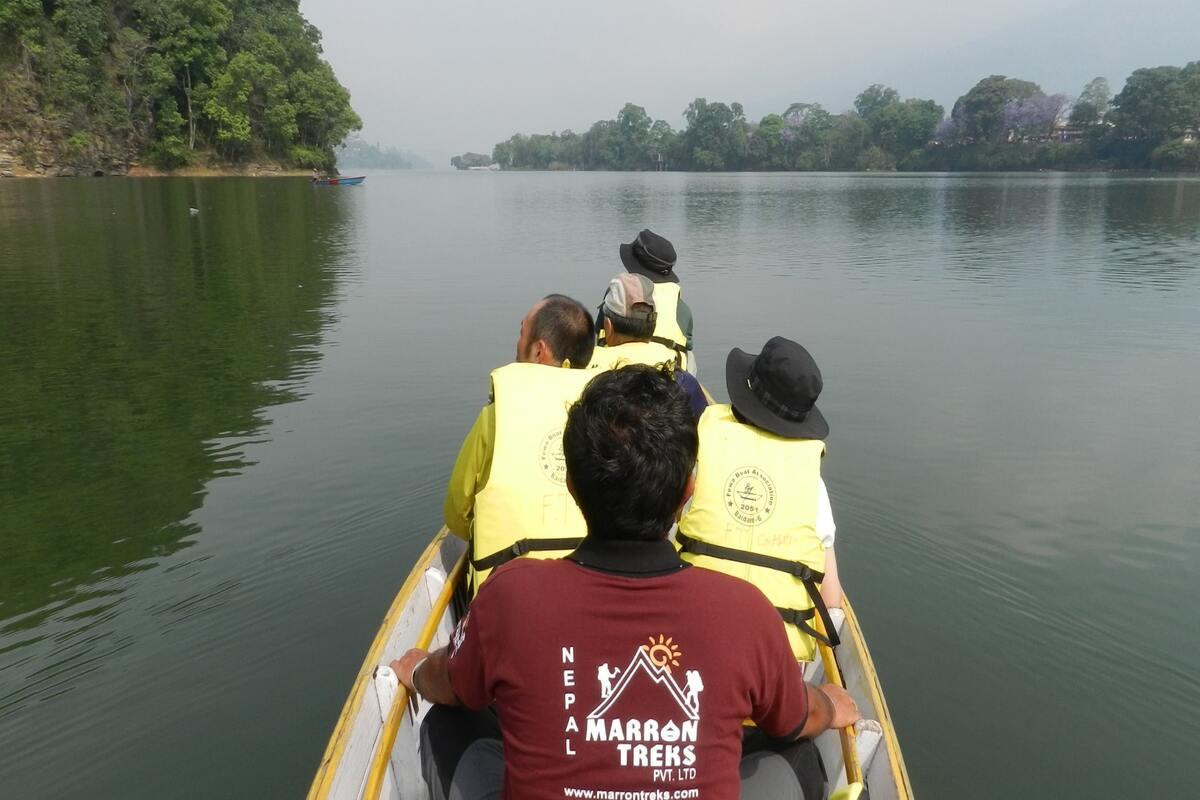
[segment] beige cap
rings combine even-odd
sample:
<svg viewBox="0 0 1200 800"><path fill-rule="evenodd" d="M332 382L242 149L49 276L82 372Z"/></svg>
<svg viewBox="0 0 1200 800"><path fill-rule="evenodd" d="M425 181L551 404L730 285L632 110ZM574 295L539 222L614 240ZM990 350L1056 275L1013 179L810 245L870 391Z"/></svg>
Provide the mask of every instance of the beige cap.
<svg viewBox="0 0 1200 800"><path fill-rule="evenodd" d="M604 310L612 315L629 318L644 318L654 313L655 305L653 296L654 286L652 282L642 275L627 272L618 275L610 281L603 303ZM636 308L640 303L643 308Z"/></svg>

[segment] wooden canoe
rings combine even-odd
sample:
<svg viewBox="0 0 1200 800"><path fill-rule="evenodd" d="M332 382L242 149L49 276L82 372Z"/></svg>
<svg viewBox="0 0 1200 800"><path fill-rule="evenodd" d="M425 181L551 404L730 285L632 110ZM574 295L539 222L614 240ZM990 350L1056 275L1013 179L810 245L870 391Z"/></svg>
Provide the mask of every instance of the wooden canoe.
<svg viewBox="0 0 1200 800"><path fill-rule="evenodd" d="M408 711L407 693L386 665L413 646L439 648L447 643L457 617L455 596L465 575L466 543L443 528L422 554L391 605L357 675L322 758L308 795L309 800L343 800L376 799L427 800L428 796L421 774L418 747L418 724L427 709L421 702L415 716ZM851 777L856 777L854 760L860 763L862 779L872 800L911 800L913 795L887 705L859 624L847 599L843 613L833 612L843 640L829 669L840 669L842 680L858 704L864 718L850 734L830 730L816 739L830 777L830 792L841 789L835 797L855 797L856 783L848 787L846 760L849 753ZM808 667L806 679L817 683L826 681L826 665L818 660Z"/></svg>

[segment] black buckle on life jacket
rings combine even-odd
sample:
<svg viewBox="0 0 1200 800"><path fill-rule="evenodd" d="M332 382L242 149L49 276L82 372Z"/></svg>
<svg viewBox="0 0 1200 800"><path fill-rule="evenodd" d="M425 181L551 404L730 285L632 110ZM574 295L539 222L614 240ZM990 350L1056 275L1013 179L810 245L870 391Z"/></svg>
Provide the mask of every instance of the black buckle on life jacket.
<svg viewBox="0 0 1200 800"><path fill-rule="evenodd" d="M821 642L832 647L836 646L841 643L837 633L833 628L831 620L825 624L828 635L823 634L807 622L816 615L816 607L803 610L776 607L777 611L785 622L792 625ZM823 614L822 619L826 619Z"/></svg>
<svg viewBox="0 0 1200 800"><path fill-rule="evenodd" d="M793 576L804 582L814 581L819 583L823 579L824 575L813 570L807 565L801 562L791 562L792 569L790 571Z"/></svg>

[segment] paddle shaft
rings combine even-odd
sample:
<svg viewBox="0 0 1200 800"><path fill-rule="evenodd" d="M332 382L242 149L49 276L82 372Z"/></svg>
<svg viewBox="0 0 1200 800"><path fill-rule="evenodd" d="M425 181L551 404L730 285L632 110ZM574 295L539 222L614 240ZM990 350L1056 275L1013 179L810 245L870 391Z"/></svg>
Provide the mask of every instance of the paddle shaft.
<svg viewBox="0 0 1200 800"><path fill-rule="evenodd" d="M856 736L852 725L839 729L847 779L848 783L862 782L863 778L856 747ZM827 681L845 689L845 684L832 647L817 639L817 643L825 669ZM817 629L822 635L828 638L828 634L819 615L815 615L813 619Z"/></svg>

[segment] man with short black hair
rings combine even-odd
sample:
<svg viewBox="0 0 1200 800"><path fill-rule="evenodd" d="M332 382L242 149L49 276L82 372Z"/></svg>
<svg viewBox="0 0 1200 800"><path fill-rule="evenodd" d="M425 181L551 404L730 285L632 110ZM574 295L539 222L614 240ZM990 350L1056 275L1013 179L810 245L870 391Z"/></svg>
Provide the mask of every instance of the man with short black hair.
<svg viewBox="0 0 1200 800"><path fill-rule="evenodd" d="M680 559L666 536L692 491L698 437L685 394L665 373L646 366L630 366L597 375L570 410L563 439L568 486L587 523L587 539L564 560L517 560L499 568L482 588L446 648L431 654L413 649L390 665L406 686L432 703L481 709L494 704L503 730L503 756L496 740L478 739L467 748L449 786L462 797L491 796L489 786L503 780L504 796L540 799L658 792L676 796L801 798L803 793L790 766L776 753L756 753L740 766L743 720L750 718L769 735L794 740L853 723L859 716L852 700L841 688L804 685L776 610L754 586L714 571L692 568Z"/></svg>
<svg viewBox="0 0 1200 800"><path fill-rule="evenodd" d="M591 319L585 308L576 300L561 294L550 294L537 303L522 322L522 336L518 343L517 360L578 368L588 365L592 355L594 330ZM522 341L530 352L522 353Z"/></svg>
<svg viewBox="0 0 1200 800"><path fill-rule="evenodd" d="M480 412L459 453L447 490L444 511L445 524L452 532L468 540L471 546L471 584L476 590L492 569L520 553L543 558L566 554L581 541L585 531L584 522L566 489L561 450L561 433L567 409L594 373L587 370L596 337L590 313L578 301L560 294L551 294L534 304L522 320L516 348L516 361L491 372L491 400Z"/></svg>

